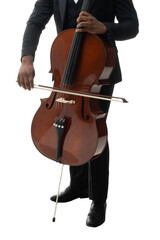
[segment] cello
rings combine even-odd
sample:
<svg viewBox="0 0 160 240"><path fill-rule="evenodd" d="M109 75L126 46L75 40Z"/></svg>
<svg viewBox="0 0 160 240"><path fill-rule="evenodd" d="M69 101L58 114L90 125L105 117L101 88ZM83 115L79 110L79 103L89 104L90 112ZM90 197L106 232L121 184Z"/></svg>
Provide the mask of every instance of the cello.
<svg viewBox="0 0 160 240"><path fill-rule="evenodd" d="M68 29L60 33L54 41L51 48L51 68L50 73L54 74L54 90L48 98L41 101L41 105L35 115L32 122L31 131L33 141L37 149L48 158L67 165L76 166L82 165L94 159L101 154L106 144L107 138L106 114L101 110L99 105L99 101L93 97L98 95L103 85L108 84L108 80L113 70L116 60L116 56L114 48L111 44L104 41L97 36L87 33L80 33L75 31L75 29ZM91 0L84 0L81 11L89 11Z"/></svg>
<svg viewBox="0 0 160 240"><path fill-rule="evenodd" d="M38 150L46 157L61 163L63 168L64 163L73 166L77 166L82 165L98 157L106 146L107 138L106 113L101 110L99 103L99 99L108 100L113 100L113 97L100 96L100 92L103 85L107 84L114 67L116 59L116 55L112 44L105 42L97 36L87 33L78 33L73 29L68 29L59 34L52 45L51 52L51 68L50 72L54 75L54 87L50 88L43 86L37 86L37 88L41 88L51 90L52 92L49 98L43 99L40 107L33 118L31 130L33 142ZM81 11L88 11L91 0L84 0ZM56 203L58 202L58 192ZM52 220L55 221L55 216Z"/></svg>

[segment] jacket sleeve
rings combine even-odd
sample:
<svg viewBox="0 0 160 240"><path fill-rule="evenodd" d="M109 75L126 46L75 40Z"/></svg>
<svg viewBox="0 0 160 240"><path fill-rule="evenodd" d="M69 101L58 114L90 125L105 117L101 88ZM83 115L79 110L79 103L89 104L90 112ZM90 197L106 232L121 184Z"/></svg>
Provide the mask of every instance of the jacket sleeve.
<svg viewBox="0 0 160 240"><path fill-rule="evenodd" d="M115 14L118 21L118 23L108 22L104 22L107 28L107 32L105 37L107 41L108 40L125 40L133 38L138 34L139 30L139 24L137 14L133 4L132 0L115 0Z"/></svg>
<svg viewBox="0 0 160 240"><path fill-rule="evenodd" d="M33 58L35 57L35 52L37 48L40 36L42 31L45 27L45 26L48 22L50 18L53 14L53 4L51 0L37 0L36 2L32 13L28 20L26 28L24 33L22 45L22 51L21 58L26 55L30 55L34 57Z"/></svg>

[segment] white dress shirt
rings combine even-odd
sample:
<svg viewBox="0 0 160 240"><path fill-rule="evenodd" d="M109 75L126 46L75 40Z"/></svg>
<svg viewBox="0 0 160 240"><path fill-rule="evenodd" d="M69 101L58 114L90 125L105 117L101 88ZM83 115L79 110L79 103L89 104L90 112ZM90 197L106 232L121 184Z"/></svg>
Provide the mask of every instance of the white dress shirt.
<svg viewBox="0 0 160 240"><path fill-rule="evenodd" d="M79 2L77 1L79 0L74 0L75 3Z"/></svg>

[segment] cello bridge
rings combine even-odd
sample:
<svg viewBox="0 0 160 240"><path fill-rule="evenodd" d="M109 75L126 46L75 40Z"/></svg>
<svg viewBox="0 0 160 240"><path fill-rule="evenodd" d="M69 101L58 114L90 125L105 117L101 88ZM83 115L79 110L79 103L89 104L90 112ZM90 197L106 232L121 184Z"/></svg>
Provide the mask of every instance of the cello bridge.
<svg viewBox="0 0 160 240"><path fill-rule="evenodd" d="M57 102L71 104L75 104L75 100L67 100L61 97L61 98L56 99Z"/></svg>

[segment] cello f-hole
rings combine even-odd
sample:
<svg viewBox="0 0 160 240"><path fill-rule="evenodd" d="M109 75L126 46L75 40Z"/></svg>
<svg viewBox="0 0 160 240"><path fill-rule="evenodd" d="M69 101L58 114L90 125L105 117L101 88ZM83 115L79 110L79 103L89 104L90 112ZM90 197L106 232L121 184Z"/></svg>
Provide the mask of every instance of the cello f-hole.
<svg viewBox="0 0 160 240"><path fill-rule="evenodd" d="M84 97L82 97L82 103L81 110L82 118L85 120L89 120L90 116L86 114L85 116L85 113L84 108L85 110L84 106L85 104Z"/></svg>
<svg viewBox="0 0 160 240"><path fill-rule="evenodd" d="M55 100L57 93L55 93L53 99L52 97L51 103L46 103L46 107L49 111L51 109L55 101Z"/></svg>

